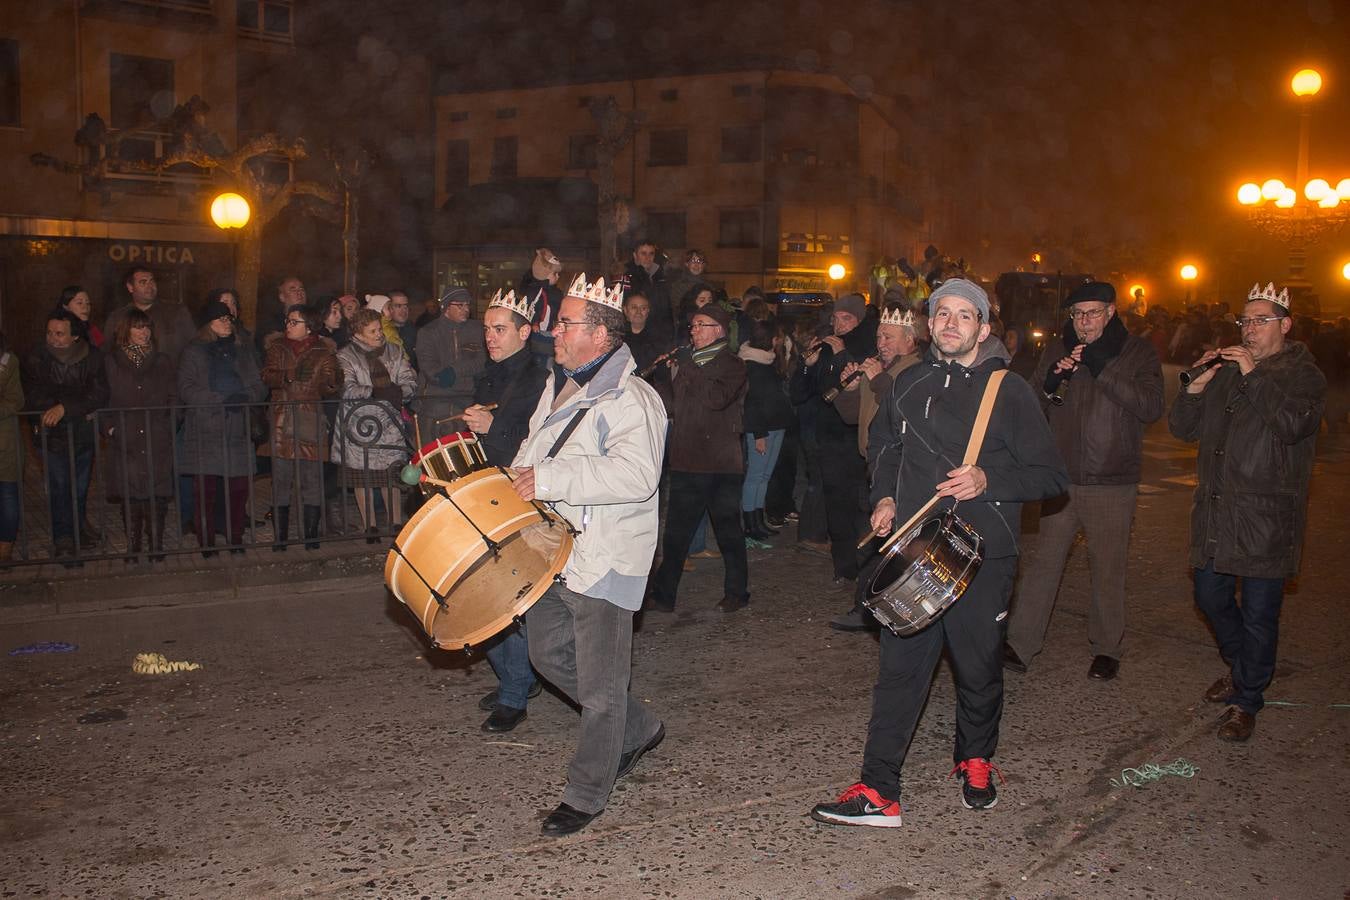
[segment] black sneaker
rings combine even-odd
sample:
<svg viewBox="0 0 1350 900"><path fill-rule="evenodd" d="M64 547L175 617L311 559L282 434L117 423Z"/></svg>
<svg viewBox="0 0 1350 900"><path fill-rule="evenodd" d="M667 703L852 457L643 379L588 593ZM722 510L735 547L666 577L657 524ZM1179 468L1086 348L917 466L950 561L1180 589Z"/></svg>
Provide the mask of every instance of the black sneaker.
<svg viewBox="0 0 1350 900"><path fill-rule="evenodd" d="M480 698L477 705L480 710L488 712L492 712L497 706L498 689L494 689ZM532 699L538 696L542 691L542 682L536 678L532 686L527 693L527 698Z"/></svg>
<svg viewBox="0 0 1350 900"><path fill-rule="evenodd" d="M997 793L989 772L994 772L1002 782L1003 777L997 767L984 758L972 758L963 761L953 768L951 775L958 775L962 780L962 804L968 809L989 809L997 805Z"/></svg>
<svg viewBox="0 0 1350 900"><path fill-rule="evenodd" d="M880 827L900 827L902 823L901 808L899 802L884 799L873 789L862 783L856 783L846 790L836 802L817 804L811 811L810 816L817 821L829 824L854 825Z"/></svg>

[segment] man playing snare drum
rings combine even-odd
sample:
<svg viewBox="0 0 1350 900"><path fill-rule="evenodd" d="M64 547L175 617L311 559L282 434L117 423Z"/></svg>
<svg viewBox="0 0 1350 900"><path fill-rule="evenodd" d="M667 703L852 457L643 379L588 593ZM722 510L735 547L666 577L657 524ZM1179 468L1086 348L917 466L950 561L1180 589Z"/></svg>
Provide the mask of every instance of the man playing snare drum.
<svg viewBox="0 0 1350 900"><path fill-rule="evenodd" d="M621 289L606 290L603 279L587 285L583 274L574 282L562 302L554 328L554 365L530 424L530 432L515 459L515 488L521 499L551 501L579 532L561 577L526 614L530 661L538 673L581 708L580 734L560 805L542 822L544 836L562 836L581 830L604 810L615 780L626 775L665 737L663 722L629 694L633 616L641 605L657 541L658 515L656 490L660 477L667 422L664 405L655 390L636 375L632 355L622 340L625 329Z"/></svg>
<svg viewBox="0 0 1350 900"><path fill-rule="evenodd" d="M927 360L902 372L869 429L869 458L875 459L871 524L883 536L915 513L936 493L941 498L935 512L960 504L959 513L983 538L983 564L958 601L929 628L904 638L882 629L879 670L860 779L834 802L815 805L810 814L818 821L834 824L898 827L901 823L900 771L943 648L949 651L956 681L958 708L953 772L962 778L962 804L973 810L993 807L998 796L990 777L1003 700L1002 652L1008 603L1016 567L1020 503L1058 495L1067 488L1067 476L1031 386L1017 377L1003 380L975 466L960 465L987 382L1010 358L999 340L990 338L989 301L983 288L960 278L944 281L928 298L932 344Z"/></svg>

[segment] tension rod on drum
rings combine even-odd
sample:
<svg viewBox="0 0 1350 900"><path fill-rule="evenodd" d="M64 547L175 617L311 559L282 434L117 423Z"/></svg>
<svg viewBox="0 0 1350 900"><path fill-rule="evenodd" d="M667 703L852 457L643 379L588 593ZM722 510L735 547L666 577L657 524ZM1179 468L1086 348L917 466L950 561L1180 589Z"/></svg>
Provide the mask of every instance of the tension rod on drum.
<svg viewBox="0 0 1350 900"><path fill-rule="evenodd" d="M408 567L418 578L426 588L443 612L449 609L445 601L445 597L433 588L420 573L416 566L412 564L402 552L396 542L392 546L393 551Z"/></svg>
<svg viewBox="0 0 1350 900"><path fill-rule="evenodd" d="M545 512L545 507L555 515L564 525L570 536L575 537L581 533L575 529L567 518L558 512L553 502L534 499L530 501L540 513L549 529L555 527L554 518ZM511 481L515 481L515 474L503 466L497 465L498 470Z"/></svg>

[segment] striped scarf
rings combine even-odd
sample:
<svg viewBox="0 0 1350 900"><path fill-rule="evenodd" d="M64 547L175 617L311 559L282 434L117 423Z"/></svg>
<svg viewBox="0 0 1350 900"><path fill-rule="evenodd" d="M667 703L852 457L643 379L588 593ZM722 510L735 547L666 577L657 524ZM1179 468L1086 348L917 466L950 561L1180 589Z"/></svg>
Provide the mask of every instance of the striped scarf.
<svg viewBox="0 0 1350 900"><path fill-rule="evenodd" d="M715 342L704 348L694 350L692 355L694 363L700 367L704 366L716 356L720 351L728 346L728 340L724 338Z"/></svg>

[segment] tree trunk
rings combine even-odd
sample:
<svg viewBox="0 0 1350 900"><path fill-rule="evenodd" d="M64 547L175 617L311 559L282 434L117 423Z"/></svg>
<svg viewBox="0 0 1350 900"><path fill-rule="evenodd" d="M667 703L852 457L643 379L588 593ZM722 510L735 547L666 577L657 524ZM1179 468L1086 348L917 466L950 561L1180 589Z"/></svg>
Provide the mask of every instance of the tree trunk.
<svg viewBox="0 0 1350 900"><path fill-rule="evenodd" d="M240 317L247 326L256 330L257 324L256 314L257 310L258 283L261 266L261 250L263 225L255 219L243 228L235 243L235 253L234 286L238 296Z"/></svg>
<svg viewBox="0 0 1350 900"><path fill-rule="evenodd" d="M359 198L354 190L349 187L343 187L343 249L344 257L343 294L356 294L357 275L359 262L359 238L358 234L359 220Z"/></svg>

